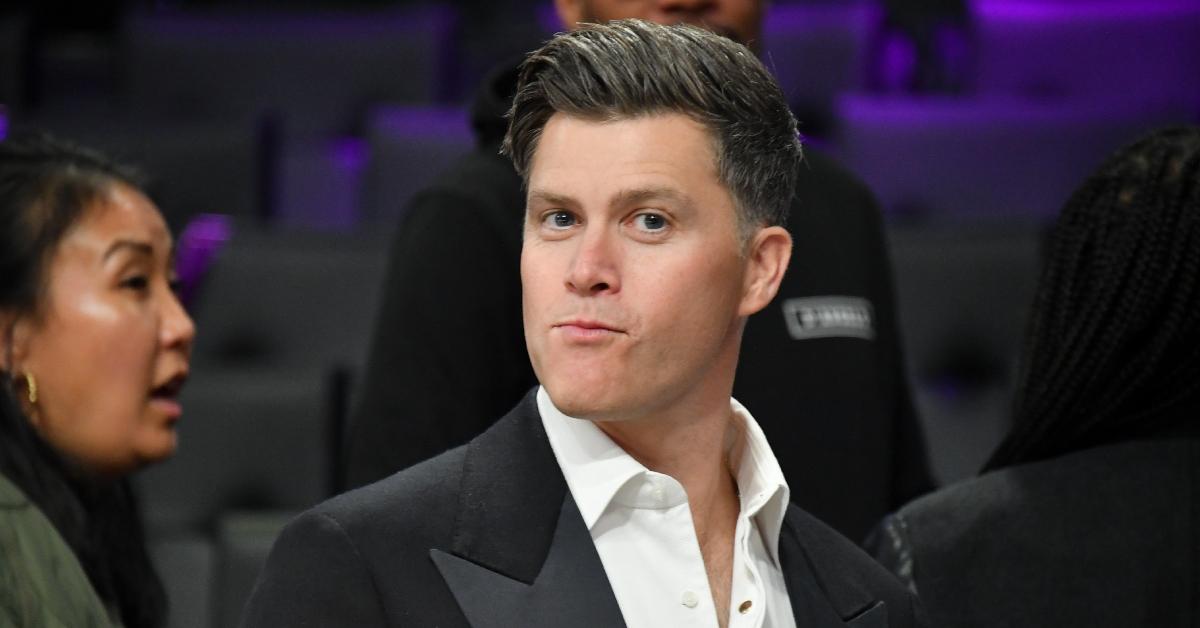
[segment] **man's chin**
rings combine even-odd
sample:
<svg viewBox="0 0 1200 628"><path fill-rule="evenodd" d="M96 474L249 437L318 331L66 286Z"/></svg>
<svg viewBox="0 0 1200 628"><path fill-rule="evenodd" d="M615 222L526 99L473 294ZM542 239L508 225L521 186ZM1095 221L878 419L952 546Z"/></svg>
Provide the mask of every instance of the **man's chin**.
<svg viewBox="0 0 1200 628"><path fill-rule="evenodd" d="M546 386L546 391L557 410L570 417L590 421L601 421L614 420L614 415L620 414L616 403L609 396L594 390L585 390L578 386Z"/></svg>

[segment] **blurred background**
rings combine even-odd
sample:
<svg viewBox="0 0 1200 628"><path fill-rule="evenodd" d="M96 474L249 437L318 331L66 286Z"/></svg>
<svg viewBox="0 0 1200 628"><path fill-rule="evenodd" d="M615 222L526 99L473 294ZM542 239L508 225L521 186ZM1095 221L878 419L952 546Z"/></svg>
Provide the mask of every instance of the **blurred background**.
<svg viewBox="0 0 1200 628"><path fill-rule="evenodd" d="M530 50L561 27L548 0L449 1L189 0L71 3L56 1L6 3L0 10L0 135L40 128L138 164L152 179L150 190L176 232L185 298L199 328L178 456L139 478L154 552L172 598L172 627L233 626L280 523L339 489L341 432L370 337L388 244L409 197L474 143L467 110L476 87L495 64ZM781 82L809 144L834 156L873 187L886 214L904 344L936 480L945 483L973 474L1003 433L1025 312L1036 280L1041 235L1071 190L1110 152L1157 125L1200 122L1200 3L1193 0L778 0L771 4L760 51Z"/></svg>

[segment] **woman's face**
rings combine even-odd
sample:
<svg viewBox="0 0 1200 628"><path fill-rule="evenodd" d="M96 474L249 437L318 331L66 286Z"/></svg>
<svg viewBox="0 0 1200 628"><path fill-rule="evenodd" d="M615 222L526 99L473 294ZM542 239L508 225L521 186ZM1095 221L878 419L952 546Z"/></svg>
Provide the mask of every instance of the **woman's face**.
<svg viewBox="0 0 1200 628"><path fill-rule="evenodd" d="M171 456L176 446L175 425L182 412L177 396L186 376L195 327L173 292L172 240L160 213L142 193L122 184L115 184L92 206L85 209L76 225L69 229L51 259L44 296L38 314L20 323L28 327L16 335L15 344L19 357L18 379L26 371L36 377L37 401L28 412L41 435L58 451L90 471L106 476L117 476Z"/></svg>

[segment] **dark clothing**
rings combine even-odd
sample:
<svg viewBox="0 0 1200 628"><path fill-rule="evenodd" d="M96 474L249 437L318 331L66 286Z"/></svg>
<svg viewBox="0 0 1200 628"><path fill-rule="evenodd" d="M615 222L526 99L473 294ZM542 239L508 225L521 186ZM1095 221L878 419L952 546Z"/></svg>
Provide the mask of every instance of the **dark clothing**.
<svg viewBox="0 0 1200 628"><path fill-rule="evenodd" d="M623 619L594 544L564 480L538 414L534 393L529 393L514 410L466 445L364 488L339 496L305 513L286 527L272 551L246 609L243 627L330 626L551 627L623 626ZM793 505L787 513L780 539L780 559L797 625L814 628L826 626L899 627L918 625L916 599L857 547Z"/></svg>
<svg viewBox="0 0 1200 628"><path fill-rule="evenodd" d="M966 481L915 501L887 519L873 539L873 552L918 591L932 625L954 627L1093 628L1143 626L1175 628L1200 627L1200 439L1140 441L1091 449L1046 461L1006 468Z"/></svg>
<svg viewBox="0 0 1200 628"><path fill-rule="evenodd" d="M747 322L733 395L755 414L775 451L796 502L849 537L859 539L886 513L931 488L921 428L915 418L902 365L889 268L878 207L864 185L821 156L809 151L789 225L794 241L793 257L776 301ZM348 482L354 486L373 481L466 441L482 431L536 383L523 338L519 265L525 200L520 179L498 149L504 130L503 115L515 86L515 71L500 74L476 102L473 116L481 146L414 199L395 240L361 396L348 433Z"/></svg>

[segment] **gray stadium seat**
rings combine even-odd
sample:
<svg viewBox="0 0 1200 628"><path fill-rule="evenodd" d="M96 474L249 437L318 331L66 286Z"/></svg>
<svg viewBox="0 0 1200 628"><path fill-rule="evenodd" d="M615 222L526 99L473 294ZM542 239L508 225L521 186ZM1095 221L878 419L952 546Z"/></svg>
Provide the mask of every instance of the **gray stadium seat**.
<svg viewBox="0 0 1200 628"><path fill-rule="evenodd" d="M252 370L209 372L197 369L180 397L185 412L178 426L179 445L176 456L139 474L138 479L148 531L158 536L185 533L212 534L219 519L230 510L303 510L332 494L336 440L330 404L330 390L320 371L262 371Z"/></svg>
<svg viewBox="0 0 1200 628"><path fill-rule="evenodd" d="M198 11L187 13L161 13L130 18L125 28L128 101L140 107L183 115L254 115L268 110L280 114L288 135L334 135L348 133L373 101L436 102L444 97L453 67L452 37L455 21L453 10L436 4L393 9L335 12Z"/></svg>
<svg viewBox="0 0 1200 628"><path fill-rule="evenodd" d="M1107 155L1155 126L1187 120L1179 111L1145 109L1138 104L1091 101L1052 103L1000 98L913 98L846 95L839 102L841 128L834 149L845 165L862 177L878 195L887 210L942 217L953 216L1046 218L1054 215L1070 193Z"/></svg>
<svg viewBox="0 0 1200 628"><path fill-rule="evenodd" d="M385 259L387 234L364 236L341 234L260 231L235 225L233 239L219 252L199 289L193 314L199 330L193 353L193 364L196 369L253 368L309 369L324 372L334 368L357 368L364 360L372 326Z"/></svg>
<svg viewBox="0 0 1200 628"><path fill-rule="evenodd" d="M403 209L414 194L425 187L457 158L473 149L475 142L465 110L460 109L390 105L373 108L368 119L366 133L369 157L363 178L360 202L363 219L369 223L388 225L397 223Z"/></svg>
<svg viewBox="0 0 1200 628"><path fill-rule="evenodd" d="M880 25L883 12L872 2L851 1L793 4L777 3L770 5L763 29L762 59L778 80L786 98L798 117L801 133L829 131L834 119L837 96L843 92L861 90L866 82L871 38Z"/></svg>
<svg viewBox="0 0 1200 628"><path fill-rule="evenodd" d="M1195 80L1200 64L1200 3L1190 0L1075 2L976 0L973 5L979 62L974 76L976 91L986 94L1022 94L1044 98L1123 98L1147 104L1180 104L1200 114L1200 81Z"/></svg>
<svg viewBox="0 0 1200 628"><path fill-rule="evenodd" d="M167 628L214 628L212 601L214 593L215 565L215 543L210 535L191 532L154 536L149 541L150 554L168 595L169 606Z"/></svg>
<svg viewBox="0 0 1200 628"><path fill-rule="evenodd" d="M282 144L278 162L278 199L271 223L280 228L337 231L346 232L357 228L361 220L358 195L366 158L366 143L357 137L293 139Z"/></svg>
<svg viewBox="0 0 1200 628"><path fill-rule="evenodd" d="M1007 428L1016 367L1026 318L1038 274L1041 227L1036 223L1001 225L964 225L935 228L890 228L889 235L896 278L897 307L918 413L923 419L935 479L940 485L975 474Z"/></svg>
<svg viewBox="0 0 1200 628"><path fill-rule="evenodd" d="M217 588L214 611L218 626L237 626L244 608L273 543L286 523L298 513L284 511L280 512L234 512L226 515L218 522L216 573Z"/></svg>
<svg viewBox="0 0 1200 628"><path fill-rule="evenodd" d="M16 127L40 130L103 151L113 158L139 167L149 179L147 190L157 203L170 225L176 232L197 214L214 213L246 218L259 218L265 211L263 204L264 185L269 185L270 177L267 171L265 139L253 119L222 121L169 121L158 119L104 116L95 118L76 114L18 119Z"/></svg>

